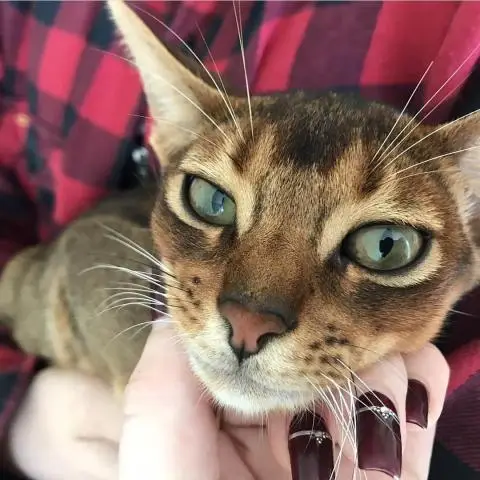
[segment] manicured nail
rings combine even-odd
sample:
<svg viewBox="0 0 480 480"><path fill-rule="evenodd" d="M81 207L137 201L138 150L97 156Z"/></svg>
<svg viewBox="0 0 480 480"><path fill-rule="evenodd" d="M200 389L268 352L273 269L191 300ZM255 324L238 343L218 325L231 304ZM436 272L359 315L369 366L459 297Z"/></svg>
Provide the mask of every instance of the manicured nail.
<svg viewBox="0 0 480 480"><path fill-rule="evenodd" d="M334 467L333 458L333 444L324 422L320 417L309 412L305 412L304 414L295 416L291 422L289 436L289 447L292 476L292 480L331 480Z"/></svg>
<svg viewBox="0 0 480 480"><path fill-rule="evenodd" d="M424 385L420 382L416 380L409 380L406 401L406 421L417 425L425 429L428 425L428 393Z"/></svg>
<svg viewBox="0 0 480 480"><path fill-rule="evenodd" d="M401 431L396 410L391 400L383 394L376 392L368 392L359 398L356 405L358 454L359 467L363 470L380 471L394 478L400 478L402 463Z"/></svg>

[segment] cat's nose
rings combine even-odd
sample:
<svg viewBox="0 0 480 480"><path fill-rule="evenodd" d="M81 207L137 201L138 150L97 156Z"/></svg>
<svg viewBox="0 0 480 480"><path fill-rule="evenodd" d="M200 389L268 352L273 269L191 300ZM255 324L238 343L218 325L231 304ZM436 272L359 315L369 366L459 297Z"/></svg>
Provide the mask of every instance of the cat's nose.
<svg viewBox="0 0 480 480"><path fill-rule="evenodd" d="M253 355L258 353L271 339L284 333L289 329L286 319L282 313L275 311L260 311L237 301L231 300L222 302L219 306L220 313L229 324L231 328L231 333L229 342L232 349L240 362Z"/></svg>

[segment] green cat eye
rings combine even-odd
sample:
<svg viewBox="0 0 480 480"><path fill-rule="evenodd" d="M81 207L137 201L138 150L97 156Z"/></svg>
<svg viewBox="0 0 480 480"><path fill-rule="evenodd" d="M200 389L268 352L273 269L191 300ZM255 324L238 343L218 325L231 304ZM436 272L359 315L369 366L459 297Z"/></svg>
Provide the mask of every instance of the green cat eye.
<svg viewBox="0 0 480 480"><path fill-rule="evenodd" d="M424 244L424 236L414 228L406 226L390 225L372 225L363 227L354 232L347 237L344 244L344 252L349 258L364 267L372 270L383 271L390 271L399 269L407 266L416 260L422 252Z"/></svg>
<svg viewBox="0 0 480 480"><path fill-rule="evenodd" d="M189 204L193 211L206 222L220 226L224 226L233 225L235 221L236 211L236 207L234 201L223 191L213 184L199 177L191 177L188 185L187 196Z"/></svg>

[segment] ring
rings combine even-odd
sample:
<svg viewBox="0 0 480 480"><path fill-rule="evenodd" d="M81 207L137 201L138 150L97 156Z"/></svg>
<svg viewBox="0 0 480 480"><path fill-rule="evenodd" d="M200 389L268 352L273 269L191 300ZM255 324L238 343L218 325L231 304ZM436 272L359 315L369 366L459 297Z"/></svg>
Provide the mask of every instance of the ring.
<svg viewBox="0 0 480 480"><path fill-rule="evenodd" d="M389 408L385 406L366 406L357 410L357 415L364 412L369 411L373 412L381 417L385 420L393 420L397 422L399 422L399 420L398 416L394 411Z"/></svg>
<svg viewBox="0 0 480 480"><path fill-rule="evenodd" d="M318 444L322 444L325 440L331 440L331 437L327 432L318 430L317 431L307 430L301 430L299 431L294 433L289 436L289 441L295 438L300 437L306 436L314 438Z"/></svg>

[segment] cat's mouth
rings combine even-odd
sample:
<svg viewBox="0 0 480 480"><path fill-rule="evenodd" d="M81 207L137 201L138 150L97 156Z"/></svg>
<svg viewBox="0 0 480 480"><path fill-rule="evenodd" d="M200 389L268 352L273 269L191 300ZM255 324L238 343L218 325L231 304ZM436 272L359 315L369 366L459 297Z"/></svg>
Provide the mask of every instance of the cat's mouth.
<svg viewBox="0 0 480 480"><path fill-rule="evenodd" d="M262 368L253 362L248 365L240 366L234 362L213 362L202 357L197 351L189 349L189 355L192 368L195 373L205 385L216 400L225 408L229 408L247 415L256 415L274 411L294 411L310 405L312 401L312 391L305 388L295 388L291 385L286 386L279 382L274 382L268 378L268 372L262 372Z"/></svg>

